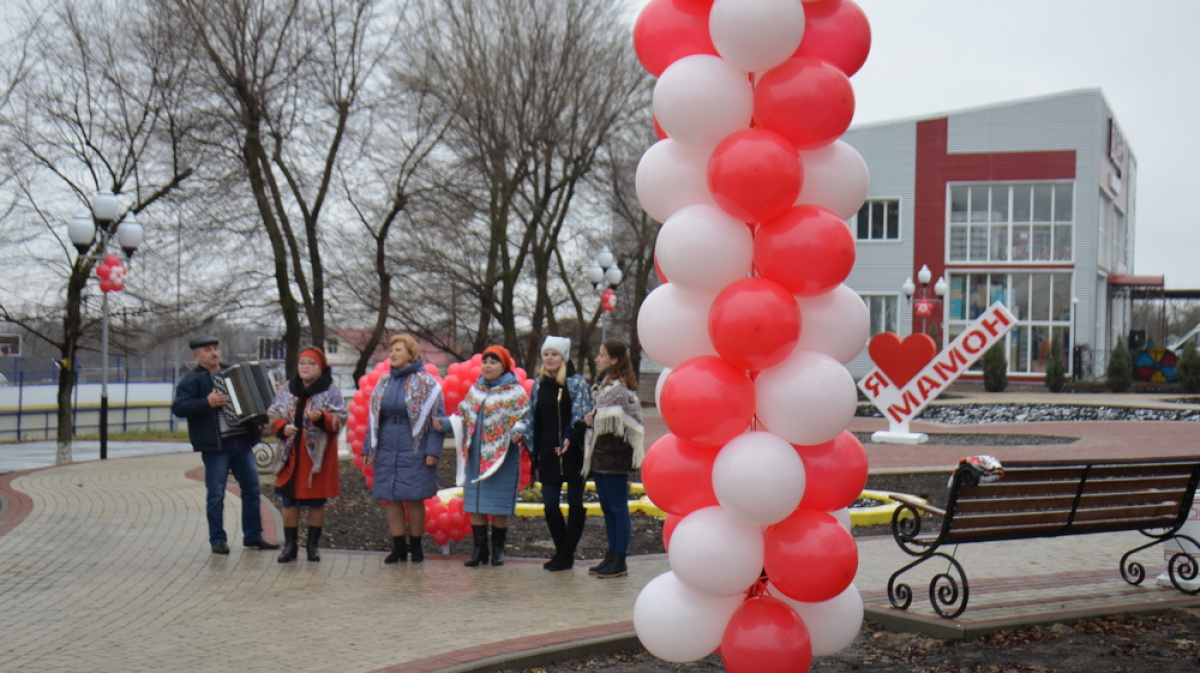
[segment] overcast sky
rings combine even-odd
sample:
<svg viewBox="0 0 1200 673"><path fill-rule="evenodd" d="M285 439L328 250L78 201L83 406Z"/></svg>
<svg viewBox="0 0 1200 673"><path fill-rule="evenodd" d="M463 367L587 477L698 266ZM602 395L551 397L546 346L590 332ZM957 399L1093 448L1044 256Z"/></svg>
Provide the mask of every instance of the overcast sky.
<svg viewBox="0 0 1200 673"><path fill-rule="evenodd" d="M852 79L857 101L856 124L915 117L1082 88L1100 88L1112 109L1139 164L1135 273L1164 275L1169 288L1200 288L1200 111L1200 0L856 0L872 22L873 46L866 64ZM645 0L631 0L640 8Z"/></svg>

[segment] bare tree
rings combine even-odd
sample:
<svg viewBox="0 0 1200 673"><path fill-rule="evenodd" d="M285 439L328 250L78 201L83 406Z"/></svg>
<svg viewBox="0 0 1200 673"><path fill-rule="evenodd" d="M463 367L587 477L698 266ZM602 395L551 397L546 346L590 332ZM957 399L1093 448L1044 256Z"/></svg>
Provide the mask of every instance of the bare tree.
<svg viewBox="0 0 1200 673"><path fill-rule="evenodd" d="M453 292L471 297L478 313L472 330L472 350L479 351L495 336L518 351L518 359L530 366L536 358L545 326L552 323L564 297L561 288L575 282L574 263L561 261L560 240L587 223L572 219L572 205L582 189L596 187L591 181L598 154L639 109L646 80L628 45L628 30L619 4L604 0L424 0L416 10L422 27L408 70L413 88L439 98L452 117L445 137L448 202L468 217L445 223L437 262Z"/></svg>
<svg viewBox="0 0 1200 673"><path fill-rule="evenodd" d="M58 385L57 463L71 462L72 408L76 356L86 324L82 311L85 288L100 254L100 236L84 254L75 255L65 237L63 202L87 203L87 197L101 187L123 196L132 213L145 213L192 175L195 145L184 115L176 114L180 97L173 92L183 84L188 64L168 38L153 31L153 22L135 19L136 7L124 8L119 21L107 13L114 8L102 1L66 0L43 13L27 12L21 43L30 47L27 73L12 90L4 121L19 211L7 219L28 236L21 244L44 278L66 280L65 298L49 282L41 296L26 292L21 310L2 307L6 319L19 323L57 347L61 355ZM62 333L48 333L43 327L47 316L62 316ZM116 232L115 220L107 234Z"/></svg>

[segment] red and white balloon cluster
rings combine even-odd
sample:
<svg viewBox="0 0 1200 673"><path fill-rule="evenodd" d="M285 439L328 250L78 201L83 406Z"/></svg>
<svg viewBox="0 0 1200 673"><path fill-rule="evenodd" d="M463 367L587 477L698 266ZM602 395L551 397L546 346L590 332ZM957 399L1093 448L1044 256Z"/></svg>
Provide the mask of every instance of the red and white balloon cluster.
<svg viewBox="0 0 1200 673"><path fill-rule="evenodd" d="M855 259L855 241L845 220L859 210L867 193L867 167L858 152L840 140L855 111L850 78L866 60L871 34L865 15L851 0L651 0L637 19L633 37L639 61L658 78L654 93L655 120L665 137L643 154L635 180L642 207L663 225L656 244L656 263L665 282L645 299L638 316L638 334L648 355L666 368L655 398L670 433L650 447L641 470L646 492L669 515L664 534L672 570L649 582L634 605L634 625L644 646L659 658L680 662L698 659L720 648L728 671L806 671L813 654L831 654L850 644L860 628L863 604L853 583L858 559L846 508L858 498L868 473L863 446L846 429L858 403L854 380L844 367L867 343L869 321L864 302L844 284Z"/></svg>
<svg viewBox="0 0 1200 673"><path fill-rule="evenodd" d="M116 254L109 254L95 268L95 274L99 280L99 286L102 292L117 292L123 290L127 273L127 269Z"/></svg>

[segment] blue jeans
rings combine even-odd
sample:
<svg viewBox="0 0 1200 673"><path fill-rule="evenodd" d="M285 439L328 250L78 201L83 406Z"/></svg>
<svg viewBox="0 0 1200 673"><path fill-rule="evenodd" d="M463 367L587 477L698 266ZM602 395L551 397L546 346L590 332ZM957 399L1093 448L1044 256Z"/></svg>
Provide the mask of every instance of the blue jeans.
<svg viewBox="0 0 1200 673"><path fill-rule="evenodd" d="M631 535L632 523L628 505L628 474L602 474L596 473L593 477L604 518L609 553L626 555Z"/></svg>
<svg viewBox="0 0 1200 673"><path fill-rule="evenodd" d="M227 537L223 525L223 505L228 474L231 470L241 490L243 543L251 543L262 539L262 525L260 507L260 488L256 460L246 437L222 438L222 450L200 452L205 467L206 501L206 511L209 530L210 544L227 543Z"/></svg>

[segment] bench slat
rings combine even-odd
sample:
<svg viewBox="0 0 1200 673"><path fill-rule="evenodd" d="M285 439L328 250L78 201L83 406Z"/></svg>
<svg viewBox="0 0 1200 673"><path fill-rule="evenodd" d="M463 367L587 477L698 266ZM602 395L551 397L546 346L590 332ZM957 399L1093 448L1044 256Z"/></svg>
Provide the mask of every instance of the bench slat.
<svg viewBox="0 0 1200 673"><path fill-rule="evenodd" d="M1073 493L1063 495L1039 497L1012 497L960 500L956 504L956 516L981 513L1023 512L1052 509L1071 508L1075 503L1076 497ZM1090 509L1170 502L1177 507L1186 493L1186 488L1170 491L1143 491L1100 493L1086 493L1080 497L1078 508L1083 509Z"/></svg>

